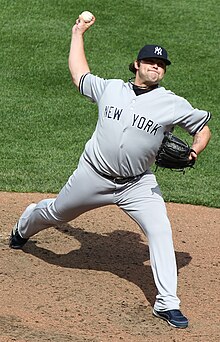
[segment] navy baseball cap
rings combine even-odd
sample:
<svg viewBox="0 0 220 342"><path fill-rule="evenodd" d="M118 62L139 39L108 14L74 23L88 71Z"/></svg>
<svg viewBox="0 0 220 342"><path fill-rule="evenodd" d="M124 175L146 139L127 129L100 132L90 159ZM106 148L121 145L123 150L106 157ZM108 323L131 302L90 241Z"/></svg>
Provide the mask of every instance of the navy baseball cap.
<svg viewBox="0 0 220 342"><path fill-rule="evenodd" d="M137 60L140 60L150 58L156 58L164 61L166 65L170 65L171 63L168 57L167 51L162 47L157 45L145 45L139 52L137 58ZM136 69L133 61L129 66L129 70L133 72L134 73L136 73Z"/></svg>

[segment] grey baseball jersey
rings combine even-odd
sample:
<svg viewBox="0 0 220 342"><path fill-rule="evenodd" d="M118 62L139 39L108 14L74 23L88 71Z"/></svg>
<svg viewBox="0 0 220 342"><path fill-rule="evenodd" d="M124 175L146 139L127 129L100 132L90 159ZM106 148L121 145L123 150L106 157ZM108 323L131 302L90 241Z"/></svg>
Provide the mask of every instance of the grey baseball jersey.
<svg viewBox="0 0 220 342"><path fill-rule="evenodd" d="M90 162L101 172L115 176L121 176L126 177L141 174L151 166L155 160L155 156L162 141L165 131L170 131L175 125L179 125L192 135L201 130L210 118L210 113L193 108L189 102L162 87L138 96L135 95L131 83L126 83L121 80L106 80L88 73L81 78L79 89L81 93L89 98L98 104L99 115L97 125L94 133L91 139L86 146L84 156Z"/></svg>

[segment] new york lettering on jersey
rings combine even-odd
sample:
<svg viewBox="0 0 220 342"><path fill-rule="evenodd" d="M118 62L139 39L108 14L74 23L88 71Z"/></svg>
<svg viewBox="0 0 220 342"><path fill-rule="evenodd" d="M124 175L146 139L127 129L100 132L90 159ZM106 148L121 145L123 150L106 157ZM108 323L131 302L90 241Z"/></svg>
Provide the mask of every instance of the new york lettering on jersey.
<svg viewBox="0 0 220 342"><path fill-rule="evenodd" d="M149 119L134 113L133 118L132 126L139 128L137 129L145 130L147 133L156 135L158 131L158 129L162 127L162 126ZM106 105L104 111L104 116L110 119L117 120L119 121L120 120L123 109L120 108L120 109L114 106Z"/></svg>
<svg viewBox="0 0 220 342"><path fill-rule="evenodd" d="M132 126L136 127L139 129L144 130L150 134L152 134L156 135L158 131L158 129L162 127L162 126L157 123L156 123L150 119L147 118L139 115L138 114L134 114L133 117L133 121Z"/></svg>
<svg viewBox="0 0 220 342"><path fill-rule="evenodd" d="M120 119L123 109L120 109L116 107L112 106L105 106L104 115L106 117L110 119L119 120L120 120Z"/></svg>

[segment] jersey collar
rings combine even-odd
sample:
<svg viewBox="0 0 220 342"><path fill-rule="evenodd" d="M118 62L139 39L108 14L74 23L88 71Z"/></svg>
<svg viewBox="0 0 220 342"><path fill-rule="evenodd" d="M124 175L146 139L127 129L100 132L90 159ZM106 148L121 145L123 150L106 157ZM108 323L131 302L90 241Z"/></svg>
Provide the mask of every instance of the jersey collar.
<svg viewBox="0 0 220 342"><path fill-rule="evenodd" d="M159 87L159 85L157 84L150 87L146 89L146 88L135 85L132 80L134 79L132 78L130 78L128 82L131 84L132 88L136 95L136 96L141 95L145 93L147 93Z"/></svg>

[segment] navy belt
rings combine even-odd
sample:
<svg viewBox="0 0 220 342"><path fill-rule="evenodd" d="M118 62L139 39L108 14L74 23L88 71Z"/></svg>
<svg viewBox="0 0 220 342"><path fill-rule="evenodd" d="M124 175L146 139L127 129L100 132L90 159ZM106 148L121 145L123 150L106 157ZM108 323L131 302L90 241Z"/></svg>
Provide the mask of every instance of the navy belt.
<svg viewBox="0 0 220 342"><path fill-rule="evenodd" d="M138 175L129 177L115 177L108 175L107 175L103 173L97 169L96 168L93 164L86 160L87 163L93 168L95 172L104 178L108 179L117 184L124 184L128 182L137 180L141 178L146 172L146 171Z"/></svg>

